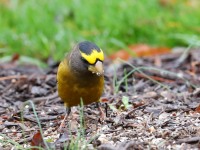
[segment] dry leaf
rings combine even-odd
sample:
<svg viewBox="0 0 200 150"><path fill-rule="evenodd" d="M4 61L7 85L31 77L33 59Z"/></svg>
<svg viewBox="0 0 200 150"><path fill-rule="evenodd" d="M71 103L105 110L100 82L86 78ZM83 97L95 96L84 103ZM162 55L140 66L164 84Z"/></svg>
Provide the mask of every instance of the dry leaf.
<svg viewBox="0 0 200 150"><path fill-rule="evenodd" d="M131 56L128 52L124 50L119 50L121 51L118 51L108 57L113 60L114 60L118 58L125 60L128 60Z"/></svg>
<svg viewBox="0 0 200 150"><path fill-rule="evenodd" d="M157 130L153 127L155 126L151 126L149 129L150 133L152 133L156 131Z"/></svg>
<svg viewBox="0 0 200 150"><path fill-rule="evenodd" d="M200 113L200 105L199 103L198 107L196 107L195 111L196 113Z"/></svg>
<svg viewBox="0 0 200 150"><path fill-rule="evenodd" d="M127 60L133 56L132 54L134 54L139 57L149 56L153 56L163 54L168 53L172 50L170 48L164 47L151 47L145 44L139 44L135 45L131 45L127 47L132 51L129 52L125 50L120 50L109 56L110 59L114 60L118 58L125 60Z"/></svg>
<svg viewBox="0 0 200 150"><path fill-rule="evenodd" d="M35 133L31 141L31 146L45 147L44 146L44 142L42 138L42 136L40 132L39 130L36 134ZM32 148L32 150L37 150L37 148Z"/></svg>

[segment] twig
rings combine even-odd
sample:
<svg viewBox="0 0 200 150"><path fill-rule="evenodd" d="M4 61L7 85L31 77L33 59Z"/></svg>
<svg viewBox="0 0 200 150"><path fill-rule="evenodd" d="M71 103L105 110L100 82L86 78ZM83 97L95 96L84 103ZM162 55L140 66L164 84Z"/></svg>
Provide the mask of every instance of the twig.
<svg viewBox="0 0 200 150"><path fill-rule="evenodd" d="M172 80L171 80L160 77L156 76L150 76L149 74L149 77L157 81L164 82L172 83L176 81ZM139 73L138 73L133 74L139 77L145 78L147 77Z"/></svg>
<svg viewBox="0 0 200 150"><path fill-rule="evenodd" d="M154 82L159 84L163 87L164 87L170 91L170 88L165 85L162 84L156 80L152 79L153 78L150 78L149 74L157 75L158 76L169 79L177 80L179 80L177 79L182 80L189 85L194 88L198 88L195 85L190 82L191 78L188 76L190 75L186 75L182 73L176 73L166 70L154 67L136 67L129 63L122 60L122 62L123 62L133 68L134 68L133 70L138 72L142 74L144 76L150 80L152 80ZM133 73L131 70L129 73Z"/></svg>
<svg viewBox="0 0 200 150"><path fill-rule="evenodd" d="M17 79L24 79L29 77L25 75L14 75L12 76L0 77L0 81L8 80Z"/></svg>
<svg viewBox="0 0 200 150"><path fill-rule="evenodd" d="M6 121L4 124L6 126L19 126L22 130L27 131L28 129L25 125L21 123L17 123L11 122Z"/></svg>
<svg viewBox="0 0 200 150"><path fill-rule="evenodd" d="M35 102L37 105L37 103L42 101L45 100L49 100L54 99L58 97L58 93L56 90L56 92L49 96L44 97L40 97L31 99L31 102L32 100L34 104Z"/></svg>
<svg viewBox="0 0 200 150"><path fill-rule="evenodd" d="M200 136L195 136L197 137L192 137L181 139L179 139L176 143L180 144L181 143L195 143L200 142Z"/></svg>
<svg viewBox="0 0 200 150"><path fill-rule="evenodd" d="M23 139L18 142L20 144L26 143L31 141L32 139L31 135L30 137L26 138Z"/></svg>
<svg viewBox="0 0 200 150"><path fill-rule="evenodd" d="M181 56L176 60L175 68L179 67L180 65L184 63L184 62L188 57L189 53L192 49L191 50L192 45L189 45L187 49L185 49L185 50Z"/></svg>
<svg viewBox="0 0 200 150"><path fill-rule="evenodd" d="M151 103L149 102L143 105L139 106L138 107L131 110L125 115L125 117L129 116L129 115L137 110L145 107L149 105Z"/></svg>

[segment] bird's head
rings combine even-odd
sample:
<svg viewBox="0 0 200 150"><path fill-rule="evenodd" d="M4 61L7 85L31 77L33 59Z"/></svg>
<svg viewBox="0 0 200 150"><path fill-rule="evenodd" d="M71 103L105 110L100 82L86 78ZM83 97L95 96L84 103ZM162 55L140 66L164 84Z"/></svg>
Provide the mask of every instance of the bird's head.
<svg viewBox="0 0 200 150"><path fill-rule="evenodd" d="M79 70L81 72L88 72L88 71L99 76L103 75L104 73L103 64L104 58L104 54L102 50L95 44L91 42L87 41L86 41L78 43L75 47L75 51L72 57L76 57L76 58L79 63L76 63L74 64L77 69L75 70Z"/></svg>

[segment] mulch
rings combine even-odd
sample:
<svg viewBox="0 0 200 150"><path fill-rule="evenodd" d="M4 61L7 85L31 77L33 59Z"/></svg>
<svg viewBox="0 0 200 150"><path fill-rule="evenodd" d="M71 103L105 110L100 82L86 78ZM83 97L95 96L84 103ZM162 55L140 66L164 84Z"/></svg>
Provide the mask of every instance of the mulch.
<svg viewBox="0 0 200 150"><path fill-rule="evenodd" d="M162 55L143 58L133 58L127 61L116 60L112 61L108 59L105 62L105 89L101 101L101 107L107 109L107 116L103 121L95 104L84 106L83 112L84 116L80 115L81 106L74 107L71 114L66 122L66 126L60 133L58 129L66 111L60 99L57 95L56 80L57 62L45 69L32 65L25 64L21 65L15 62L0 64L0 149L9 149L13 148L18 149L19 145L25 148L31 145L36 146L48 147L53 149L63 149L64 147L73 146L77 149L121 150L138 149L200 149L200 50L196 49L184 54L180 53L173 53ZM39 119L40 125L38 125L37 115ZM41 125L42 133L39 131ZM84 125L81 121L84 120Z"/></svg>

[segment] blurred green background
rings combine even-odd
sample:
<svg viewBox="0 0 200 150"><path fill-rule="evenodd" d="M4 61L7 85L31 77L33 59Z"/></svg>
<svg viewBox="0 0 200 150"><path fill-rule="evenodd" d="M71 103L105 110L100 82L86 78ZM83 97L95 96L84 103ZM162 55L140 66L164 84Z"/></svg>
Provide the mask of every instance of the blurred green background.
<svg viewBox="0 0 200 150"><path fill-rule="evenodd" d="M200 33L200 10L198 6L200 6L199 0L115 0L42 0L38 1L32 0L0 0L0 56L2 57L16 53L23 55L30 56L37 59L44 60L51 56L56 60L61 59L66 52L69 51L74 44L79 41L88 40L93 41L109 54L131 44L140 43L145 43L154 46L163 46L167 47L184 46L191 45L189 44L199 45Z"/></svg>

